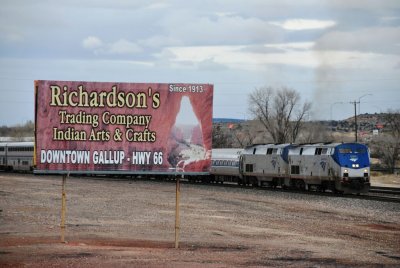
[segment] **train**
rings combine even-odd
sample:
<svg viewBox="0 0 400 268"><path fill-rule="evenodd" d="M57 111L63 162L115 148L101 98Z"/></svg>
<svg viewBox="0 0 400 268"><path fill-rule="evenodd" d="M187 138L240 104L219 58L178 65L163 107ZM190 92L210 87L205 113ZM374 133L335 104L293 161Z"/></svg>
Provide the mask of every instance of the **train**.
<svg viewBox="0 0 400 268"><path fill-rule="evenodd" d="M234 183L240 185L250 185L260 187L266 186L274 188L279 187L285 189L314 190L323 192L327 190L337 193L354 194L367 193L370 188L370 154L367 146L359 143L317 143L313 144L257 144L242 148L228 148L212 149L211 169L208 175L196 176L184 176L190 181L199 181L211 183ZM0 146L0 169L10 171L33 171L33 164L34 142L14 142L8 143L2 142Z"/></svg>
<svg viewBox="0 0 400 268"><path fill-rule="evenodd" d="M32 171L33 169L34 142L0 142L0 170L11 171Z"/></svg>
<svg viewBox="0 0 400 268"><path fill-rule="evenodd" d="M329 190L335 193L355 194L366 193L370 190L370 154L367 146L359 143L317 143L315 144L266 144L252 145L242 149L213 149L211 173L215 182L232 181L242 185L265 186L287 188L303 190L309 190L324 191Z"/></svg>

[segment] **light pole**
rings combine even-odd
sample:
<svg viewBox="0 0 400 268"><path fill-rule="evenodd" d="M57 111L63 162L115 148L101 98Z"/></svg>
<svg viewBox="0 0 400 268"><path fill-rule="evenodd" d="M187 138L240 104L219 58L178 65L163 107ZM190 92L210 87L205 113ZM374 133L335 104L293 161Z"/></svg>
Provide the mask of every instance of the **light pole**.
<svg viewBox="0 0 400 268"><path fill-rule="evenodd" d="M361 95L363 96L359 97L358 101L359 107L358 113L360 116L361 113L360 111L361 107L361 103L360 105L361 101L360 103L361 98L368 96L372 96L374 94L364 94L366 95Z"/></svg>
<svg viewBox="0 0 400 268"><path fill-rule="evenodd" d="M358 133L357 118L357 111L356 106L358 102L355 100L354 102L350 102L350 104L354 104L355 121L355 142L358 142L358 138L357 131Z"/></svg>
<svg viewBox="0 0 400 268"><path fill-rule="evenodd" d="M358 132L357 134L358 130L357 117L357 111L356 107L357 103L359 104L359 115L360 113L360 102L361 98L366 97L364 96L373 95L371 94L366 94L362 95L362 96L358 98L358 102L355 99L354 102L349 102L352 104L354 104L355 120L355 142L358 142Z"/></svg>

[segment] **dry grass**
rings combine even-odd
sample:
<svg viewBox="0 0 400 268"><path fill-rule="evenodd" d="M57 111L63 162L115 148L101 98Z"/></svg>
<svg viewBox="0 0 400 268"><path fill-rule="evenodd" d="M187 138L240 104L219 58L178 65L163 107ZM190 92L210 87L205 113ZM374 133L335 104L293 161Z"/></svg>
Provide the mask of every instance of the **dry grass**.
<svg viewBox="0 0 400 268"><path fill-rule="evenodd" d="M398 174L384 174L380 172L371 172L371 179L372 185L377 186L383 184L389 186L396 187L400 187L400 175Z"/></svg>

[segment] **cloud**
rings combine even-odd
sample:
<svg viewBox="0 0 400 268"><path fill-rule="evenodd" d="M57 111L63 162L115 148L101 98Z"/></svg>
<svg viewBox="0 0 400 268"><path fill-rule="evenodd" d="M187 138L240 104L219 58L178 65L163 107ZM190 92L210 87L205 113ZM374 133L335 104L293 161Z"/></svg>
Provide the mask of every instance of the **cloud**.
<svg viewBox="0 0 400 268"><path fill-rule="evenodd" d="M129 55L136 54L144 50L138 45L123 38L116 41L116 42L104 44L100 38L93 36L89 36L82 41L82 46L86 49L92 50L95 55Z"/></svg>
<svg viewBox="0 0 400 268"><path fill-rule="evenodd" d="M398 22L400 19L400 17L396 16L385 16L387 17L382 17L379 19L383 22L390 22L388 23L394 22Z"/></svg>
<svg viewBox="0 0 400 268"><path fill-rule="evenodd" d="M166 35L173 40L180 40L182 44L190 46L195 45L203 46L208 45L240 45L247 44L262 43L267 41L272 42L277 42L282 41L283 34L280 28L261 18L253 17L244 17L237 15L216 15L213 13L209 16L200 13L179 10L170 12L172 13L162 22L162 26Z"/></svg>
<svg viewBox="0 0 400 268"><path fill-rule="evenodd" d="M14 43L18 43L23 42L25 38L24 37L22 34L14 33L7 33L9 34L4 34L2 38L0 39L4 39L7 42Z"/></svg>
<svg viewBox="0 0 400 268"><path fill-rule="evenodd" d="M141 47L140 47L134 43L128 41L124 39L121 39L109 45L108 53L113 54L134 54L138 53L142 51Z"/></svg>
<svg viewBox="0 0 400 268"><path fill-rule="evenodd" d="M24 41L25 37L24 33L17 27L12 25L6 24L0 24L0 41L3 41L11 43L19 43ZM0 16L2 15L0 12ZM1 18L0 21L1 23Z"/></svg>
<svg viewBox="0 0 400 268"><path fill-rule="evenodd" d="M154 2L156 3L152 3L145 7L147 9L164 9L168 7L169 5L167 3L163 2ZM129 0L128 2L130 2Z"/></svg>
<svg viewBox="0 0 400 268"><path fill-rule="evenodd" d="M274 65L308 68L309 69L318 68L322 65L326 67L345 70L378 69L384 70L388 66L395 66L399 60L398 56L359 51L323 50L315 50L312 42L298 42L298 43L264 44L265 51L259 48L254 50L254 47L250 46L189 46L169 47L164 49L162 53L158 54L159 59L167 59L175 67L180 65L182 67L192 65L197 67L201 63L210 62L211 59L213 63L232 69L239 70L255 71L267 68Z"/></svg>
<svg viewBox="0 0 400 268"><path fill-rule="evenodd" d="M281 22L269 22L273 25L275 25L281 27L286 30L291 30L298 31L305 30L326 29L332 27L336 25L336 22L331 20L321 20L301 19L291 19Z"/></svg>
<svg viewBox="0 0 400 268"><path fill-rule="evenodd" d="M212 60L211 58L203 61L200 61L197 65L198 69L202 71L217 71L226 70L227 68L227 66L219 63L216 63L213 58Z"/></svg>
<svg viewBox="0 0 400 268"><path fill-rule="evenodd" d="M103 46L103 42L97 37L93 36L89 36L83 40L82 43L83 47L87 49L95 49L99 48Z"/></svg>
<svg viewBox="0 0 400 268"><path fill-rule="evenodd" d="M148 38L144 39L142 39L137 41L138 45L142 46L143 47L153 49L157 49L170 46L178 46L183 45L183 42L170 36L162 35L154 35Z"/></svg>
<svg viewBox="0 0 400 268"><path fill-rule="evenodd" d="M285 51L281 48L274 47L262 45L250 45L245 47L240 51L244 52L261 54L276 53L281 53Z"/></svg>
<svg viewBox="0 0 400 268"><path fill-rule="evenodd" d="M311 50L315 44L314 42L291 42L287 43L269 44L264 45L267 47L279 49L286 51L291 51L295 50L300 51Z"/></svg>
<svg viewBox="0 0 400 268"><path fill-rule="evenodd" d="M265 49L271 49L270 53L266 53L248 50L246 46L207 46L185 47L171 47L164 49L170 52L166 55L173 55L173 57L170 56L171 60L177 62L192 62L197 63L206 61L212 58L215 63L226 66L230 68L242 70L254 70L264 68L270 64L285 64L310 68L317 66L318 62L311 50L304 50L302 51L295 48L306 46L301 43L299 44L283 44L265 45Z"/></svg>
<svg viewBox="0 0 400 268"><path fill-rule="evenodd" d="M228 17L233 16L238 14L235 12L215 12L215 15L219 17Z"/></svg>
<svg viewBox="0 0 400 268"><path fill-rule="evenodd" d="M315 48L318 50L329 50L352 51L358 51L379 53L386 54L400 54L400 27L371 27L353 31L334 31L326 33L320 38L316 42Z"/></svg>

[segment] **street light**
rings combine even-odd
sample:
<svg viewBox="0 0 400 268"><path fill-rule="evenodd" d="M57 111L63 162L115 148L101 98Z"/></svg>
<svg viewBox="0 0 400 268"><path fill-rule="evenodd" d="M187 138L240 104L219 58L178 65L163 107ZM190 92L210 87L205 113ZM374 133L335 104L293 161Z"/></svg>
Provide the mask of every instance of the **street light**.
<svg viewBox="0 0 400 268"><path fill-rule="evenodd" d="M358 133L357 117L357 111L356 106L358 102L359 106L359 115L360 113L360 102L361 98L366 97L364 96L373 95L371 94L367 94L360 96L357 103L357 101L351 102L349 103L354 104L355 120L355 142L358 142L358 135L357 131Z"/></svg>
<svg viewBox="0 0 400 268"><path fill-rule="evenodd" d="M359 114L360 116L361 112L360 114L361 105L361 101L360 103L361 98L366 97L367 96L371 96L374 94L364 94L366 95L362 95L361 97L360 96L358 101L359 107L358 115Z"/></svg>

